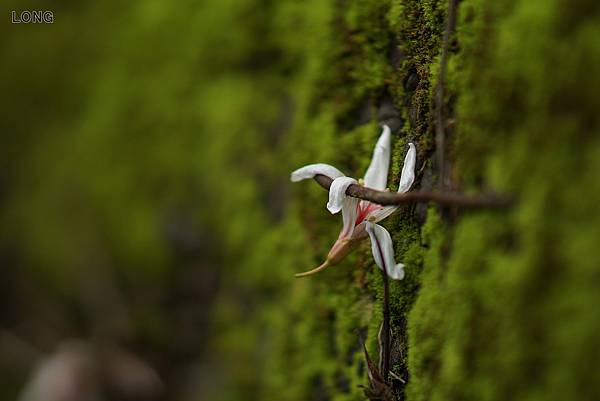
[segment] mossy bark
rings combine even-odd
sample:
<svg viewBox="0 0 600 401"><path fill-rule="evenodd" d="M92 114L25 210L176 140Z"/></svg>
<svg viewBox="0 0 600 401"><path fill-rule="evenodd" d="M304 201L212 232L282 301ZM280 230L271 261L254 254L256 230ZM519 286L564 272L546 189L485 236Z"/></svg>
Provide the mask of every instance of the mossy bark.
<svg viewBox="0 0 600 401"><path fill-rule="evenodd" d="M440 188L440 166L435 163L435 89L438 83L448 2L440 0L230 0L201 2L137 1L127 2L79 2L56 7L55 25L1 26L4 76L26 78L1 81L0 128L7 133L0 154L3 166L0 172L0 258L7 267L0 281L2 305L17 305L6 325L36 328L50 298L58 321L56 339L82 332L136 345L164 374L171 399L187 399L197 384L204 400L361 400L367 377L356 330L366 337L369 354L377 356L377 335L382 319L382 279L366 242L338 266L301 281L292 276L320 264L338 235L342 219L325 211L326 194L315 182L289 184L288 172L307 163L326 162L359 179L367 168L382 122L394 128L390 186L396 189L407 142L415 142L418 152L416 189ZM600 358L600 211L600 122L600 3L596 0L464 0L458 3L456 27L449 38L443 117L449 185L471 194L493 190L513 196L516 202L510 210L464 213L431 205L404 206L383 223L393 236L397 260L406 264L406 279L391 283L392 370L407 383L393 382L398 400L600 400L597 362ZM1 396L13 400L27 374L2 367ZM80 288L105 288L116 293L122 313L106 306L104 289L90 295ZM100 35L110 23L110 40ZM21 1L11 0L9 6L20 10Z"/></svg>
<svg viewBox="0 0 600 401"><path fill-rule="evenodd" d="M468 192L502 191L518 200L509 211L464 213L420 206L404 207L384 224L392 233L398 258L406 264L406 279L392 284L393 371L408 382L394 384L397 398L411 400L596 399L600 388L592 366L600 346L597 300L600 258L594 244L600 233L599 216L594 207L599 188L595 173L599 165L597 73L600 17L594 2L487 2L466 0L459 5L455 30L450 34L444 103L450 185ZM290 167L318 161L333 163L349 175L360 177L367 164L382 121L395 123L394 150L390 181L396 184L407 140L418 144L418 188L440 188L439 166L435 162L435 96L447 7L446 2L401 0L385 2L357 1L277 6L289 21L279 20L277 25L289 36L282 45L299 64L293 72L299 89L291 94L295 107L293 130L287 140L294 149ZM262 394L277 394L280 399L348 400L365 398L356 386L367 381L355 330L367 334L369 351L376 356L376 337L382 317L382 282L366 244L342 264L319 275L293 283L288 306L277 305L267 326L279 343L271 351ZM306 238L303 270L319 263L336 236L341 223L324 212L325 194L310 182L294 189L293 216L299 216ZM311 40L310 46L290 47Z"/></svg>

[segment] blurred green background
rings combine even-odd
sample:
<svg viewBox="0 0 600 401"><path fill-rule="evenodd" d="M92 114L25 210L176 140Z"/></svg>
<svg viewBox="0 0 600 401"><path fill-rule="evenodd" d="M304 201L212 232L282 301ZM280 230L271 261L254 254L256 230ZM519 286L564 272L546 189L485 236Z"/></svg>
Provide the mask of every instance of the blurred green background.
<svg viewBox="0 0 600 401"><path fill-rule="evenodd" d="M38 374L48 365L77 390L70 400L360 400L367 377L356 330L366 336L369 350L376 356L376 335L381 319L381 279L366 243L337 268L300 281L292 275L320 264L342 224L325 210L326 192L313 183L289 185L289 172L306 163L329 162L356 178L365 170L382 122L394 125L394 148L390 182L396 186L407 141L418 144L418 188L436 188L439 171L434 161L434 102L447 2L434 0L331 0L69 1L3 1L0 10L0 400L67 400L48 391L41 396L30 395ZM600 379L596 365L600 357L600 210L600 143L598 113L600 106L600 7L595 0L507 1L462 0L450 46L446 84L448 149L453 187L472 193L493 189L513 195L518 202L510 211L462 214L425 205L404 207L385 223L392 234L398 259L406 263L407 279L392 285L393 368L408 384L394 383L397 400L600 400ZM52 10L54 24L10 24L11 10Z"/></svg>

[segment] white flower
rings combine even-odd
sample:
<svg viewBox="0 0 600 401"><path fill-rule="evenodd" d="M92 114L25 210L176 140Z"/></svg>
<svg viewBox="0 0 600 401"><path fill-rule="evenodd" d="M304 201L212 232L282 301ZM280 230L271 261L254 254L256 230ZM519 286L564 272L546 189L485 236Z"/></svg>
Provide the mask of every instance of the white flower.
<svg viewBox="0 0 600 401"><path fill-rule="evenodd" d="M363 239L368 236L371 241L373 255L377 265L393 279L400 280L404 277L404 265L395 262L392 241L389 232L377 223L392 214L399 206L382 206L371 202L350 197L345 194L347 188L353 184L360 184L356 179L346 176L334 167L326 164L312 164L299 169L291 173L291 180L295 182L313 177L319 174L327 176L333 180L330 188L327 209L334 214L342 211L343 227L338 239L331 249L325 262L313 270L295 275L299 277L313 274L339 262ZM386 190L386 186L390 161L391 145L391 132L388 126L384 124L382 133L374 149L372 159L364 178L364 186L381 191ZM415 179L416 150L414 144L409 143L409 149L405 157L399 185L398 192L403 193L409 190Z"/></svg>

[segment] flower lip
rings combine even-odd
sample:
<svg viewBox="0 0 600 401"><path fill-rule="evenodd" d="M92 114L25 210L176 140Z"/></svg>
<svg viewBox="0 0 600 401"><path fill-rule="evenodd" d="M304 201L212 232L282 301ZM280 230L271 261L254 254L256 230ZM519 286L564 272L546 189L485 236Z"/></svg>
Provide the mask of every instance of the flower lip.
<svg viewBox="0 0 600 401"><path fill-rule="evenodd" d="M358 208L358 216L356 222L356 226L366 220L369 220L374 212L382 208L382 206L366 201L360 201Z"/></svg>

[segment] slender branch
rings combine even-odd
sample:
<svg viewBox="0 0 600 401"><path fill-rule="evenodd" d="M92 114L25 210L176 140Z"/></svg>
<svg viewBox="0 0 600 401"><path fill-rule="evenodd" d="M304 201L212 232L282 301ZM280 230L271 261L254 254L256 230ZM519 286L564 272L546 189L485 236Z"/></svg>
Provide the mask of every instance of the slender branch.
<svg viewBox="0 0 600 401"><path fill-rule="evenodd" d="M385 382L388 382L388 378L390 369L391 343L390 334L390 321L389 298L389 280L386 268L382 273L383 277L384 290L383 307L382 340L382 354L383 358L382 365L382 375Z"/></svg>
<svg viewBox="0 0 600 401"><path fill-rule="evenodd" d="M380 343L380 360L381 374L383 379L387 384L390 367L390 322L389 299L389 285L388 270L386 262L383 256L383 251L379 240L374 235L373 239L374 243L377 248L380 255L381 255L383 283L384 292L383 299L383 321L381 326L379 339Z"/></svg>
<svg viewBox="0 0 600 401"><path fill-rule="evenodd" d="M431 202L442 205L458 206L462 208L503 208L509 206L513 201L503 196L495 194L488 195L470 196L458 193L446 192L415 191L404 193L396 193L376 190L354 184L348 187L346 191L346 195L365 200L382 205L392 205L411 204L421 202ZM325 189L329 190L333 179L323 175L315 175L314 180Z"/></svg>
<svg viewBox="0 0 600 401"><path fill-rule="evenodd" d="M445 104L445 96L444 89L447 66L449 48L450 36L454 29L456 22L456 16L457 0L448 0L448 4L446 26L444 32L442 46L442 52L440 62L440 67L435 96L435 101L436 149L436 156L440 178L441 188L447 187L448 182L447 169L445 157L445 138L446 134L445 129L445 118L444 114Z"/></svg>

